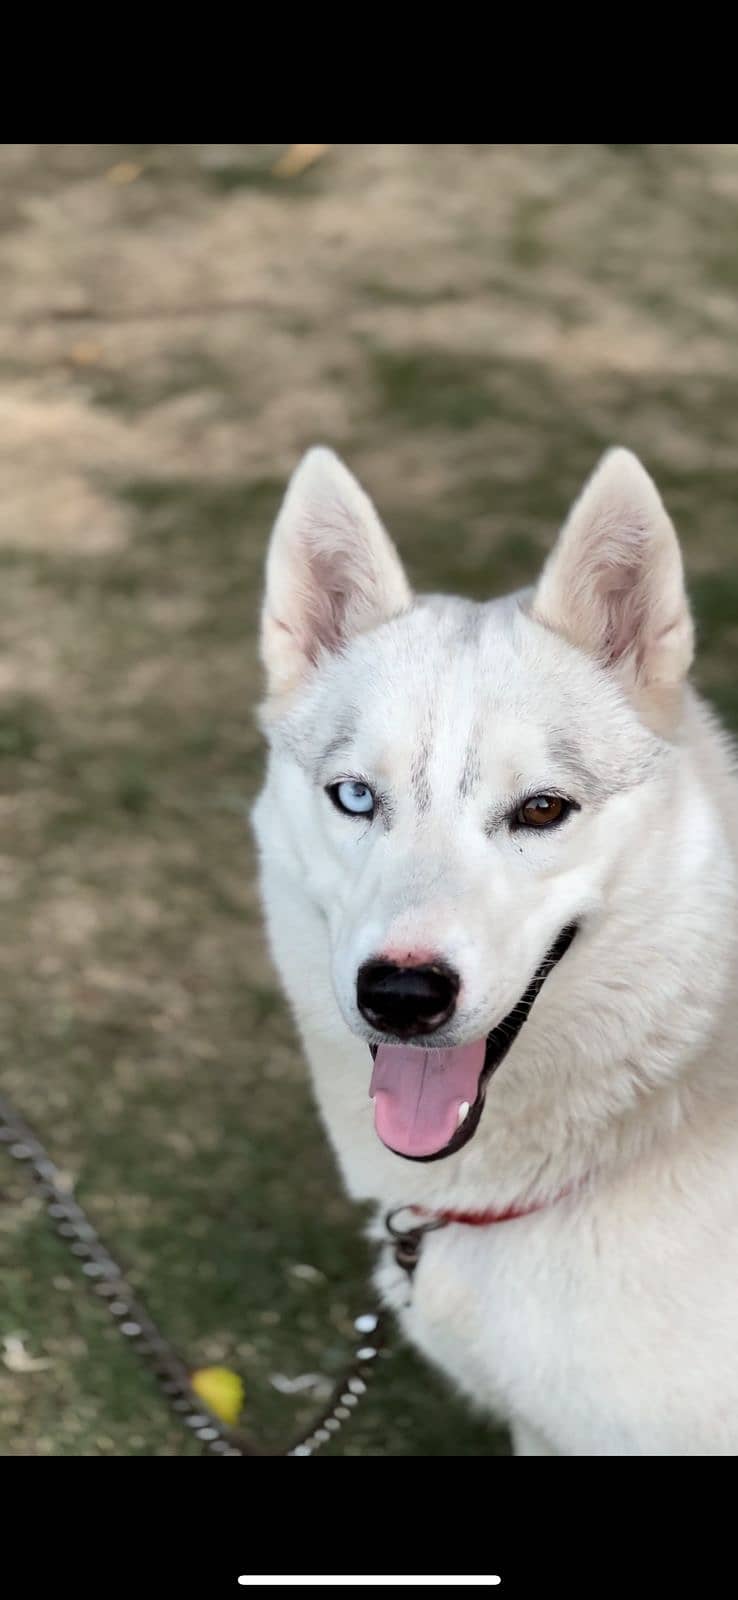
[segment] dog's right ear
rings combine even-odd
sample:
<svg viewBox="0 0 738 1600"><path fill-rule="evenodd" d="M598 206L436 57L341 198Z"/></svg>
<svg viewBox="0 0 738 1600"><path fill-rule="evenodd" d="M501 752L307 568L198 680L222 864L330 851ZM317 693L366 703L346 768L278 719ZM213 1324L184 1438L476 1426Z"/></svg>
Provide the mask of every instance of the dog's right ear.
<svg viewBox="0 0 738 1600"><path fill-rule="evenodd" d="M304 456L291 479L273 531L267 562L266 592L262 616L261 652L267 675L269 700L276 700L294 690L323 652L337 652L349 639L408 609L412 596L400 560L367 495L337 456L327 448L315 447Z"/></svg>

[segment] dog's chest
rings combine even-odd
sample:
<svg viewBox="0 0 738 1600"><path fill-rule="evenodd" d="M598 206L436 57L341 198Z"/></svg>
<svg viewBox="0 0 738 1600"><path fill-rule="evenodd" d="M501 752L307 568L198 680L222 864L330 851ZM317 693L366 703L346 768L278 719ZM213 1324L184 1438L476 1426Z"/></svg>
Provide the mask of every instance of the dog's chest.
<svg viewBox="0 0 738 1600"><path fill-rule="evenodd" d="M398 1313L409 1340L471 1400L501 1420L524 1422L544 1435L555 1452L565 1454L640 1453L638 1414L643 1392L637 1364L643 1353L631 1347L627 1306L611 1300L594 1259L582 1248L570 1249L536 1218L485 1228L452 1225L425 1239L416 1273L411 1281L397 1266L387 1248L379 1272L380 1292Z"/></svg>
<svg viewBox="0 0 738 1600"><path fill-rule="evenodd" d="M385 1249L377 1278L383 1298L399 1313L405 1333L435 1365L440 1366L471 1398L507 1416L535 1405L537 1387L566 1383L575 1355L576 1329L572 1324L573 1307L580 1297L576 1286L549 1269L541 1247L520 1250L522 1223L513 1224L506 1238L501 1229L452 1225L423 1239L418 1267L411 1278L396 1265L391 1248Z"/></svg>
<svg viewBox="0 0 738 1600"><path fill-rule="evenodd" d="M481 1228L453 1224L425 1238L412 1283L385 1249L378 1276L381 1294L397 1311L408 1339L476 1404L498 1418L528 1425L558 1455L734 1454L738 1448L738 1382L734 1335L738 1263L734 1229L727 1229L720 1257L706 1248L706 1234L690 1241L689 1226L665 1236L663 1227L643 1221L635 1229L608 1229L552 1213Z"/></svg>

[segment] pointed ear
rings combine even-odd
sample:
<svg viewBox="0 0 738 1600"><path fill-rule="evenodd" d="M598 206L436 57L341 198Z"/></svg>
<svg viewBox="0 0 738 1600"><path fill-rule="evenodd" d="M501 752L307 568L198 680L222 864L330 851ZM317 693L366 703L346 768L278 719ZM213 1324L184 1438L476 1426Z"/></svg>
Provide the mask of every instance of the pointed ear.
<svg viewBox="0 0 738 1600"><path fill-rule="evenodd" d="M615 672L648 721L664 730L678 713L682 685L693 658L693 627L685 592L681 554L674 529L654 484L636 457L626 449L614 449L604 456L573 508L539 580L532 607L532 614Z"/></svg>
<svg viewBox="0 0 738 1600"><path fill-rule="evenodd" d="M267 564L266 593L262 616L261 650L271 698L292 691L323 651L335 651L354 636L407 609L412 597L400 560L371 503L351 473L332 451L317 446L306 454L293 474L273 531Z"/></svg>

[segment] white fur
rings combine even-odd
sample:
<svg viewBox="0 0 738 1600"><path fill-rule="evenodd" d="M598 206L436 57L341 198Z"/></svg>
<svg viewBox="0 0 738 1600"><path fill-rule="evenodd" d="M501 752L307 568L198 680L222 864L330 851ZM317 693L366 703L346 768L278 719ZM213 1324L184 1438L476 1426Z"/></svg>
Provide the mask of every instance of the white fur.
<svg viewBox="0 0 738 1600"><path fill-rule="evenodd" d="M271 746L267 780L253 813L271 948L302 1035L321 1112L350 1194L377 1201L376 1239L385 1209L402 1204L474 1210L545 1201L533 1216L479 1229L455 1223L427 1237L412 1290L385 1247L376 1280L411 1340L475 1402L510 1422L517 1454L734 1454L738 1452L738 1093L735 1035L737 791L729 743L684 679L691 660L692 632L676 538L655 488L635 457L622 450L608 454L574 509L536 591L481 605L440 597L412 601L397 555L363 492L330 451L310 452L289 489L270 551L263 642L269 693L263 718ZM450 1045L483 1036L515 1005L559 931L574 919L581 931L547 981L511 1050L491 1080L479 1128L461 1152L427 1165L401 1159L376 1138L369 1095L371 1032L356 1007L356 972L363 960L389 948L432 948L462 975L457 1013L441 1038ZM537 834L511 833L504 816L513 800L553 788L581 803L560 828ZM359 777L387 795L389 825L341 816L323 790L343 777Z"/></svg>

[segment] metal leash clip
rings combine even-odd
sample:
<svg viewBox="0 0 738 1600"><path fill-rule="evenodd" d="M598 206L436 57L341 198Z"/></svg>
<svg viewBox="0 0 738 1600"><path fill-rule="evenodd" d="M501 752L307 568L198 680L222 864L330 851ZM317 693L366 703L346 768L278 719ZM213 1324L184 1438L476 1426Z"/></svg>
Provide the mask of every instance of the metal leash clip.
<svg viewBox="0 0 738 1600"><path fill-rule="evenodd" d="M413 1227L403 1229L394 1225L394 1219L403 1212L416 1210L411 1206L404 1205L387 1212L385 1219L385 1225L394 1245L394 1256L398 1265L411 1278L417 1266L424 1235L447 1225L447 1219L442 1217L432 1218Z"/></svg>

